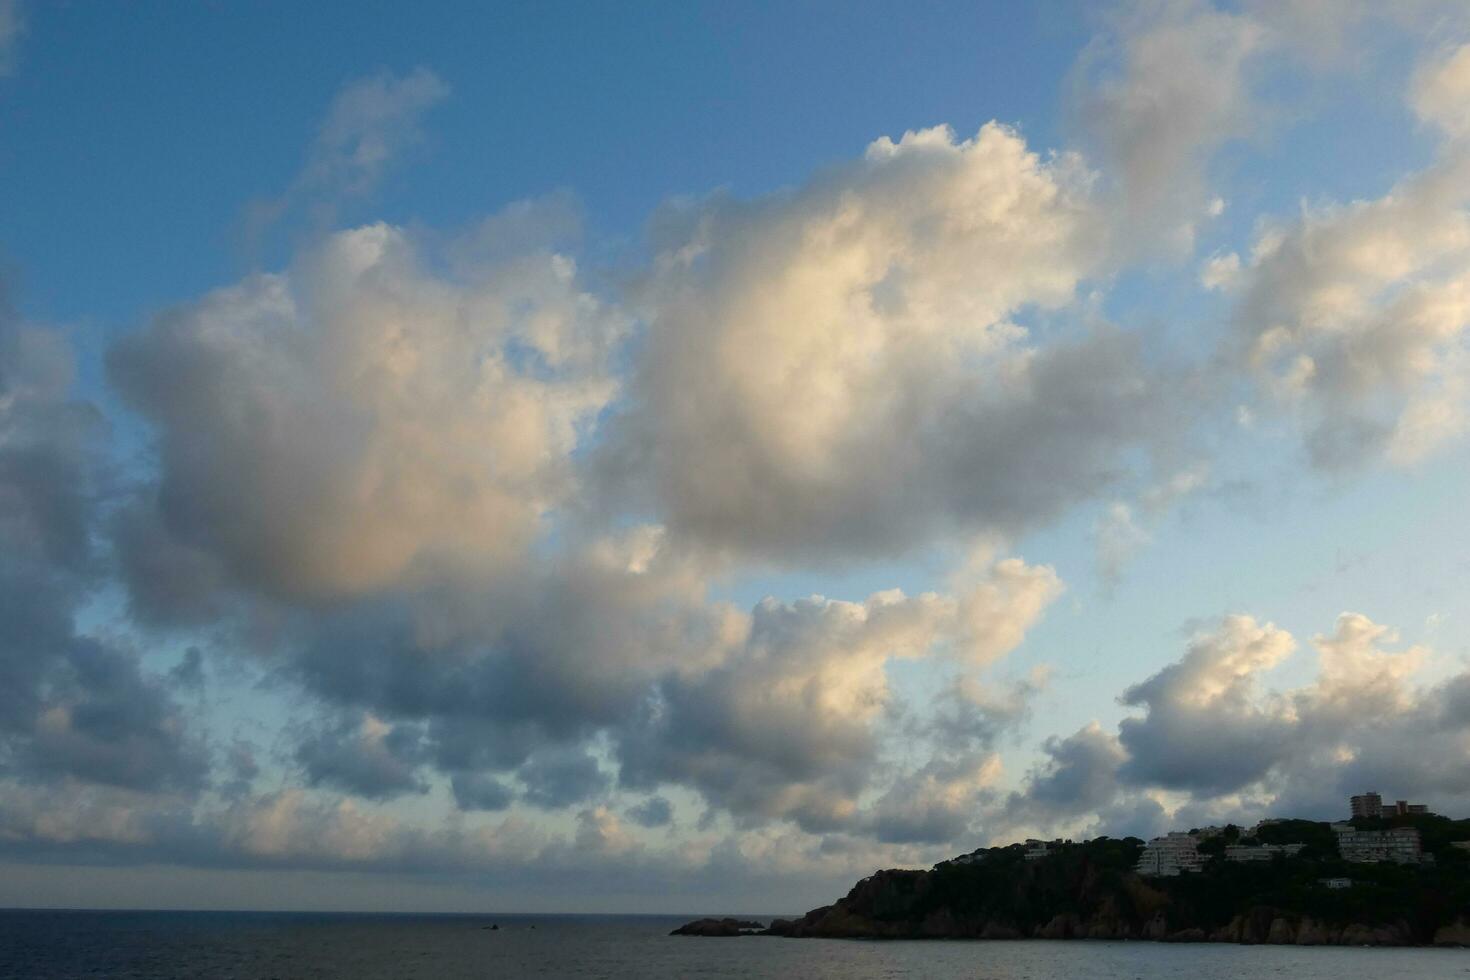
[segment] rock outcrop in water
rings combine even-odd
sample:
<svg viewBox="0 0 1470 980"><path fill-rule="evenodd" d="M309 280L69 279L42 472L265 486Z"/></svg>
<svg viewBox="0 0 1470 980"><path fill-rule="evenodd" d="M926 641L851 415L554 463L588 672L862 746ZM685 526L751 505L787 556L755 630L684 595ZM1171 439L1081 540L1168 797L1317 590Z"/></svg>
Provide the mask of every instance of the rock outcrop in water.
<svg viewBox="0 0 1470 980"><path fill-rule="evenodd" d="M705 919L676 931L680 934L844 938L1100 939L1259 944L1385 946L1470 944L1470 869L1452 859L1435 866L1344 865L1334 855L1312 854L1247 865L1213 860L1203 872L1174 878L1147 878L1132 872L1142 841L1101 838L1064 848L1038 861L1025 861L1019 847L990 849L968 863L946 862L929 871L885 870L863 879L834 904L812 910L798 919L777 919L759 934L743 928L706 933ZM1351 889L1328 889L1322 880L1348 871L1355 881Z"/></svg>
<svg viewBox="0 0 1470 980"><path fill-rule="evenodd" d="M671 935L703 936L710 937L730 937L759 934L767 928L760 922L730 918L703 918L686 924L672 931Z"/></svg>

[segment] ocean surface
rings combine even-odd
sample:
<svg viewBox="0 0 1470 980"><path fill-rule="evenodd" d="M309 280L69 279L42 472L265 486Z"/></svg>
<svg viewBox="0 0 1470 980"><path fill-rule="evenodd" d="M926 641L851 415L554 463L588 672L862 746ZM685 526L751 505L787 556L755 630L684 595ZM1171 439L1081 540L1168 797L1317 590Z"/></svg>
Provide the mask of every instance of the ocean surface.
<svg viewBox="0 0 1470 980"><path fill-rule="evenodd" d="M1272 978L1335 980L1345 977L1470 978L1470 950L1256 947L1119 942L884 942L748 937L724 939L667 936L686 917L483 915L466 916L203 912L36 911L0 910L0 979L19 980L74 978L259 978L343 980L550 977L591 978L844 978L848 980L957 977L990 980L1045 980L1049 978L1222 980Z"/></svg>

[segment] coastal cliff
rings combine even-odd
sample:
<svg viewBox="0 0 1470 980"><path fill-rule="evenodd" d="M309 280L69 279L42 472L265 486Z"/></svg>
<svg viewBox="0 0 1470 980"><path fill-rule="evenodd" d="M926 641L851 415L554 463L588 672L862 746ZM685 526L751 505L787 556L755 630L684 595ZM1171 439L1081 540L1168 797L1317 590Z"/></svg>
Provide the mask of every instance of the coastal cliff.
<svg viewBox="0 0 1470 980"><path fill-rule="evenodd" d="M1352 888L1328 888L1323 879L1344 874L1344 863L1330 855L1312 855L1252 864L1212 861L1202 872L1171 878L1143 877L1132 871L1142 841L1101 838L1070 846L1039 861L1026 861L1018 847L990 849L965 862L945 862L930 870L882 870L862 880L834 904L812 910L799 919L776 919L760 935L791 937L851 938L1094 939L1311 945L1470 945L1470 877L1464 864L1452 859L1438 866L1351 865Z"/></svg>
<svg viewBox="0 0 1470 980"><path fill-rule="evenodd" d="M1171 901L1167 889L1157 889L1134 876L1125 883L1133 901L1107 894L1085 911L1057 911L1043 918L1001 910L965 911L927 900L932 872L889 870L866 878L835 904L813 910L798 920L774 920L764 934L789 937L854 938L1095 939L1256 944L1397 946L1430 944L1470 946L1470 916L1447 923L1426 934L1408 916L1376 923L1337 923L1271 906L1253 906L1216 925L1200 921Z"/></svg>

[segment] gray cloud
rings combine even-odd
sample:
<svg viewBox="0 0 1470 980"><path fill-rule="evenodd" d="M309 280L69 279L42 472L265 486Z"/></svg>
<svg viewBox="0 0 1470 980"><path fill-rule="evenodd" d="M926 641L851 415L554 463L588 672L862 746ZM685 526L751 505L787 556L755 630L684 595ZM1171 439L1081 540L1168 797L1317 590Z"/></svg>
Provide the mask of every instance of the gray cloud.
<svg viewBox="0 0 1470 980"><path fill-rule="evenodd" d="M385 799L407 793L425 793L429 787L417 773L424 755L422 730L417 726L387 724L369 715L347 716L331 725L321 726L301 740L295 751L295 759L304 767L308 784L332 786L371 799Z"/></svg>
<svg viewBox="0 0 1470 980"><path fill-rule="evenodd" d="M1344 613L1332 633L1314 637L1318 663L1315 679L1300 688L1273 691L1263 682L1271 670L1291 655L1296 643L1286 631L1239 614L1194 637L1181 659L1123 694L1123 704L1144 710L1142 716L1125 719L1114 736L1095 723L1068 738L1044 743L1049 758L995 816L1000 825L1085 827L1116 834L1119 826L1161 827L1166 811L1152 793L1167 789L1178 806L1177 820L1196 823L1271 815L1330 816L1340 812L1346 795L1373 787L1423 797L1442 812L1458 812L1470 803L1470 780L1460 762L1470 748L1470 678L1464 671L1422 683L1431 653L1420 647L1394 651L1395 633L1360 614Z"/></svg>
<svg viewBox="0 0 1470 980"><path fill-rule="evenodd" d="M769 598L756 607L743 640L721 663L701 673L664 676L636 719L617 732L623 784L648 789L667 781L696 788L709 802L746 820L792 819L813 833L841 827L859 819L858 798L874 775L891 700L886 671L889 661L926 657L944 649L965 659L978 646L989 660L1011 650L1058 589L1051 571L1007 560L977 570L978 578L956 597L927 594L910 598L897 591L876 594L861 604L815 597L788 604Z"/></svg>
<svg viewBox="0 0 1470 980"><path fill-rule="evenodd" d="M929 716L913 733L917 736L928 736L944 751L957 754L977 750L992 750L1003 735L1012 734L1030 717L1031 702L1048 682L1049 670L1039 667L1029 677L1009 685L984 684L970 674L957 675L935 698Z"/></svg>
<svg viewBox="0 0 1470 980"><path fill-rule="evenodd" d="M436 825L418 825L344 799L293 789L236 800L223 807L186 808L174 802L111 789L78 786L26 787L0 781L0 860L84 865L89 876L101 865L116 869L163 863L176 868L270 870L283 900L296 891L300 877L283 872L351 872L359 889L370 874L391 875L397 887L420 888L412 883L461 882L472 901L536 898L541 903L576 894L578 902L625 910L630 896L654 901L686 896L691 900L718 893L750 898L780 894L798 906L814 904L878 864L915 863L915 853L898 847L882 853L852 841L823 842L798 836L724 835L684 847L652 847L603 808L583 810L572 834L550 833L515 815L484 824L455 819ZM328 878L336 888L328 907L341 908L343 879Z"/></svg>
<svg viewBox="0 0 1470 980"><path fill-rule="evenodd" d="M1016 823L1032 822L1049 823L1094 813L1112 807L1119 793L1118 771L1128 757L1116 738L1093 723L1064 738L1050 737L1041 746L1047 760L1029 774L1024 790L1010 795L1005 804L1004 819Z"/></svg>
<svg viewBox="0 0 1470 980"><path fill-rule="evenodd" d="M205 778L206 762L201 748L190 739L183 718L164 683L142 674L135 659L88 640L72 640L64 657L48 665L41 694L44 703L29 727L27 744L11 747L21 768L45 779L66 775L95 782L142 789L199 787Z"/></svg>
<svg viewBox="0 0 1470 980"><path fill-rule="evenodd" d="M673 821L673 806L667 798L653 794L640 803L628 809L627 814L635 823L646 828L655 828L669 826Z"/></svg>
<svg viewBox="0 0 1470 980"><path fill-rule="evenodd" d="M1119 726L1119 739L1130 755L1119 775L1133 783L1210 792L1232 791L1260 779L1276 762L1290 752L1289 731L1279 704L1258 703L1256 675L1282 661L1296 646L1291 636L1271 625L1260 625L1247 616L1227 617L1219 631L1195 638L1183 659L1123 693L1121 700L1125 706L1145 708L1145 717L1125 719Z"/></svg>
<svg viewBox="0 0 1470 980"><path fill-rule="evenodd" d="M515 790L498 779L479 773L457 773L452 780L452 790L457 806L463 810L497 811L506 809L514 802L516 795Z"/></svg>
<svg viewBox="0 0 1470 980"><path fill-rule="evenodd" d="M314 619L304 641L281 669L327 703L370 710L383 718L426 721L429 749L436 766L451 772L515 770L542 746L573 746L631 716L658 675L674 667L696 671L721 653L721 634L733 612L720 605L707 606L687 593L682 559L663 550L659 535L638 528L618 538L601 540L564 559L526 566L507 577L476 578L411 595L363 601Z"/></svg>
<svg viewBox="0 0 1470 980"><path fill-rule="evenodd" d="M879 842L891 844L940 844L968 839L982 811L981 803L1000 772L999 757L991 754L973 752L954 755L937 755L917 771L898 775L864 818L864 826Z"/></svg>
<svg viewBox="0 0 1470 980"><path fill-rule="evenodd" d="M42 781L72 778L145 789L198 787L206 777L203 750L191 737L164 681L145 674L133 653L76 631L75 615L101 577L101 563L92 546L100 493L105 428L93 406L71 399L71 352L60 334L24 325L0 308L0 770Z"/></svg>
<svg viewBox="0 0 1470 980"><path fill-rule="evenodd" d="M537 752L518 769L518 775L525 787L524 800L536 806L555 809L583 802L604 793L610 785L610 780L595 758L582 749L556 749Z"/></svg>
<svg viewBox="0 0 1470 980"><path fill-rule="evenodd" d="M165 527L159 501L141 498L115 512L108 528L120 578L127 584L130 614L135 622L147 626L173 627L208 624L227 617L231 611L228 577L219 561L207 552L187 545Z"/></svg>
<svg viewBox="0 0 1470 980"><path fill-rule="evenodd" d="M1075 68L1073 113L1108 164L1118 198L1113 209L1118 248L1133 255L1165 246L1182 251L1192 246L1196 226L1207 218L1206 167L1216 152L1228 141L1255 133L1261 116L1251 93L1252 63L1272 42L1272 33L1253 16L1219 10L1207 2L1179 1L1126 4L1109 31L1094 39Z"/></svg>

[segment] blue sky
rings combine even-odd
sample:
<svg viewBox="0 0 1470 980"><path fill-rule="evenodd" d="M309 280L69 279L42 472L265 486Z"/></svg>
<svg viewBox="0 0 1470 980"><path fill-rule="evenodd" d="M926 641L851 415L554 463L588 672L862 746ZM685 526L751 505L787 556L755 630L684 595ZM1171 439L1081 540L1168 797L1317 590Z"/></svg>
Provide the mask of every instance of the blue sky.
<svg viewBox="0 0 1470 980"><path fill-rule="evenodd" d="M0 664L18 694L0 705L1 903L559 910L802 909L878 865L923 865L980 844L1039 834L1139 833L1268 813L1334 814L1343 794L1372 787L1460 812L1470 791L1451 761L1467 747L1464 446L1470 280L1470 24L1457 4L1428 1L1391 13L1358 3L866 4L146 5L0 5L0 536Z"/></svg>

